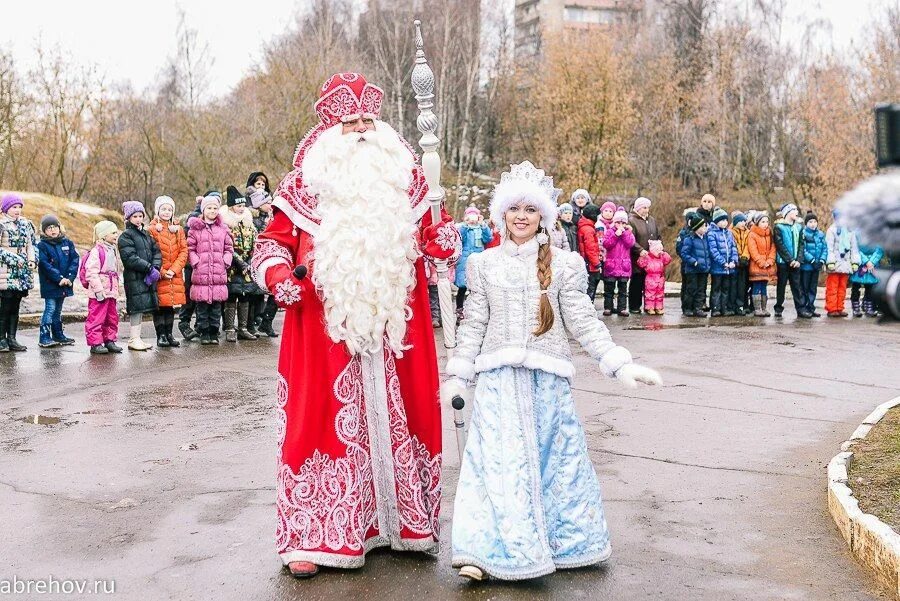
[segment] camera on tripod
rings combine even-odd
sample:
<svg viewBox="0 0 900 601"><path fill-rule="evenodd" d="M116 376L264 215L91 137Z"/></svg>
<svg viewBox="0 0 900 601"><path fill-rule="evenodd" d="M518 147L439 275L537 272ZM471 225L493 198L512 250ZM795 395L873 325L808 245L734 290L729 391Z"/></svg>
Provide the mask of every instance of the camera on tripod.
<svg viewBox="0 0 900 601"><path fill-rule="evenodd" d="M856 230L861 243L881 247L892 267L876 269L875 274L879 280L873 291L876 307L885 315L885 320L900 321L900 104L878 104L875 109L875 141L877 164L881 172L873 177L861 183L842 197L835 207L850 228Z"/></svg>

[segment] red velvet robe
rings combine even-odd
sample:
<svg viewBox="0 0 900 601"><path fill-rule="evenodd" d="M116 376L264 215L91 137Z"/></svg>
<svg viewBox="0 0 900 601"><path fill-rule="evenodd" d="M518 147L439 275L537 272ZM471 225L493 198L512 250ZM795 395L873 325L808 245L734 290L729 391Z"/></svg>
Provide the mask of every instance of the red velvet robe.
<svg viewBox="0 0 900 601"><path fill-rule="evenodd" d="M386 348L380 356L350 356L344 344L333 343L326 332L324 308L312 282L314 237L296 226L284 211L276 209L273 219L260 237L253 260L255 275L286 309L278 368L277 407L280 452L277 482L277 549L284 563L306 560L324 566L348 568L363 566L365 551L388 544L392 549L438 552L441 487L441 420L438 370L423 257L415 261L417 283L408 300L412 313L405 340L411 347L398 359ZM431 217L426 213L419 233L432 235L422 251L441 260L458 252L459 240L452 238L452 220L444 213L445 224L426 232ZM299 281L291 275L294 266L307 264L310 273Z"/></svg>

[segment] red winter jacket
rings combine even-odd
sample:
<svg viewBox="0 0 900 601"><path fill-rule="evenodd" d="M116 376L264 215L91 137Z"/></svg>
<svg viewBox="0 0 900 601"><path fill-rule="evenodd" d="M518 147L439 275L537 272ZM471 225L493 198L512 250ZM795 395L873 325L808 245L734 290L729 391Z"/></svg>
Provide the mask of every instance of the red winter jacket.
<svg viewBox="0 0 900 601"><path fill-rule="evenodd" d="M602 256L599 242L594 223L582 215L578 223L578 233L579 251L587 265L587 270L593 273L601 271L602 267Z"/></svg>

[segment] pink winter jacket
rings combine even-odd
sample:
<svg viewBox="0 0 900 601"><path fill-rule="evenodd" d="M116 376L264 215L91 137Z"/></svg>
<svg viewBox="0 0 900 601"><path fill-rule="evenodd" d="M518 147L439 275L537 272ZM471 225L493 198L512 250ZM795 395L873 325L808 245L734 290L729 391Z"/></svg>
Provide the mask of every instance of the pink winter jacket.
<svg viewBox="0 0 900 601"><path fill-rule="evenodd" d="M105 298L119 299L120 273L122 269L116 247L99 240L96 245L90 250L84 264L85 270L85 276L88 282L88 290L91 296L95 298L98 293L102 293ZM105 256L103 265L100 264L100 253L99 248L102 244Z"/></svg>
<svg viewBox="0 0 900 601"><path fill-rule="evenodd" d="M192 217L188 222L189 231L188 239L189 262L193 269L191 282L190 299L198 302L209 303L225 301L228 297L228 277L227 272L232 262L233 252L233 242L229 228L224 224L220 215L213 224L207 224L202 218Z"/></svg>
<svg viewBox="0 0 900 601"><path fill-rule="evenodd" d="M643 268L648 278L654 277L656 278L664 276L666 266L672 261L671 257L668 252L663 251L658 255L654 255L649 253L639 258L637 262L639 267Z"/></svg>
<svg viewBox="0 0 900 601"><path fill-rule="evenodd" d="M603 267L603 278L630 278L632 274L631 256L630 252L635 243L635 238L632 230L626 226L621 235L617 236L614 227L606 230L603 239L603 246L606 250L606 255Z"/></svg>

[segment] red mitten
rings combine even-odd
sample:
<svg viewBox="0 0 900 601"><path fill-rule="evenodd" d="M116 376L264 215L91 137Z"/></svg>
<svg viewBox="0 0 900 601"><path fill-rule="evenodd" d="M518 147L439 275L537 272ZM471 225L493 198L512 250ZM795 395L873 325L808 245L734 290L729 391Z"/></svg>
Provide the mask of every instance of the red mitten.
<svg viewBox="0 0 900 601"><path fill-rule="evenodd" d="M302 297L302 283L292 274L282 281L275 283L272 289L273 298L278 306L285 309L289 308L298 304Z"/></svg>
<svg viewBox="0 0 900 601"><path fill-rule="evenodd" d="M461 243L458 231L452 222L446 222L426 227L423 231L424 254L435 259L442 260L451 258L455 253L457 247Z"/></svg>

